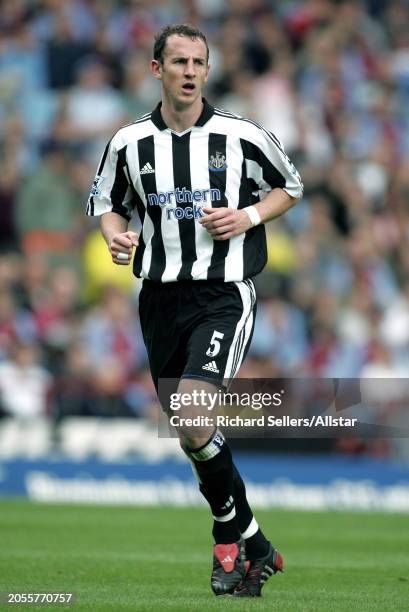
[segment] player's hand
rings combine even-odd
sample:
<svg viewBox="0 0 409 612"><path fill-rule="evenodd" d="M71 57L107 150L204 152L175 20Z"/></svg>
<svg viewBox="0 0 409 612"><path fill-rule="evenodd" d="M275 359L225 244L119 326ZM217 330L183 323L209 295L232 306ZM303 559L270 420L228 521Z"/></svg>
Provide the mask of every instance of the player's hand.
<svg viewBox="0 0 409 612"><path fill-rule="evenodd" d="M198 221L212 236L214 240L227 240L235 236L242 234L252 227L251 221L248 215L245 211L226 207L214 208L202 208L206 215Z"/></svg>
<svg viewBox="0 0 409 612"><path fill-rule="evenodd" d="M129 265L132 259L133 248L138 245L138 233L131 231L126 231L126 232L115 234L112 238L109 247L113 262L117 265Z"/></svg>

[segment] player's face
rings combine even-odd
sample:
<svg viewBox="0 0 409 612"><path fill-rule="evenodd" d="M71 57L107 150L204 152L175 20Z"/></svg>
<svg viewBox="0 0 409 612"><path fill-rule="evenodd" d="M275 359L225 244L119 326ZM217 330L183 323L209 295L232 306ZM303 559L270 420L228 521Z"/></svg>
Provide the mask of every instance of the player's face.
<svg viewBox="0 0 409 612"><path fill-rule="evenodd" d="M155 77L162 81L163 93L175 106L184 107L189 106L202 96L202 88L208 77L209 67L207 60L207 52L205 42L198 38L193 40L189 37L177 35L173 35L168 38L165 47L163 64L152 59L152 71Z"/></svg>

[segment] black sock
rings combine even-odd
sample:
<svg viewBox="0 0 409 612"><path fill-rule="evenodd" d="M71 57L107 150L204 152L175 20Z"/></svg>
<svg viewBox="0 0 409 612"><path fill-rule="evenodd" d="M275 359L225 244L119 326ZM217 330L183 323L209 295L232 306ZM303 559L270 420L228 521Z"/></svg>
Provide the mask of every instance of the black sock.
<svg viewBox="0 0 409 612"><path fill-rule="evenodd" d="M246 559L251 560L263 557L268 553L269 547L269 543L257 523L254 517L246 496L246 492L245 485L242 478L235 465L233 463L233 481L234 487L233 492L236 508L238 525L241 533L245 540L246 548Z"/></svg>
<svg viewBox="0 0 409 612"><path fill-rule="evenodd" d="M216 431L205 445L198 449L185 449L196 471L200 485L200 490L209 503L214 519L213 534L216 544L225 544L235 542L240 539L240 532L236 517L236 511L233 494L233 464L230 450L221 432Z"/></svg>

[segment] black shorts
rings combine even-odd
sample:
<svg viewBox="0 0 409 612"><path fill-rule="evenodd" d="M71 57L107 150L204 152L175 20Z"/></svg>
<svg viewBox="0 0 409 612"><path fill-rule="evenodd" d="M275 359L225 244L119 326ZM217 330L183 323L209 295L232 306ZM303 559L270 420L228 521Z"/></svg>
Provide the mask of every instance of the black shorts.
<svg viewBox="0 0 409 612"><path fill-rule="evenodd" d="M247 352L253 332L256 310L256 296L253 282L249 279L240 282L204 281L186 281L167 283L160 283L144 280L139 302L140 316L142 332L148 355L151 373L156 389L160 378L178 379L183 378L203 379L219 385L234 378Z"/></svg>

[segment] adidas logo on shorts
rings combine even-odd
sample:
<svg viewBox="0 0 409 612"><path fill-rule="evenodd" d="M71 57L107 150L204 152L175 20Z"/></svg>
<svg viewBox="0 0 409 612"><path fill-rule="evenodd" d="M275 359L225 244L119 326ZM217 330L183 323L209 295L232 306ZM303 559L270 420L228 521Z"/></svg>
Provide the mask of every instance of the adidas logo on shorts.
<svg viewBox="0 0 409 612"><path fill-rule="evenodd" d="M154 170L149 162L148 162L140 169L140 173L141 175L144 174L155 173L155 170Z"/></svg>
<svg viewBox="0 0 409 612"><path fill-rule="evenodd" d="M212 362L209 362L203 366L202 367L203 370L205 370L216 373L219 373L219 370L215 361L210 361Z"/></svg>

